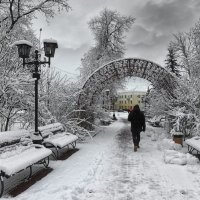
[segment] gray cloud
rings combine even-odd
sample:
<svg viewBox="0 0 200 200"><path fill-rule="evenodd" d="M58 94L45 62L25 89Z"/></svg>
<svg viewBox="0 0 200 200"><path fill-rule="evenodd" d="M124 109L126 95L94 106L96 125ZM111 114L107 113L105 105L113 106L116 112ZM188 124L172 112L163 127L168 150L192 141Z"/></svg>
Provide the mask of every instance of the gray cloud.
<svg viewBox="0 0 200 200"><path fill-rule="evenodd" d="M76 69L80 64L80 60L83 55L94 42L93 37L88 27L87 22L93 17L99 14L99 13L104 7L111 9L116 10L123 15L130 15L136 18L136 22L127 34L126 40L126 56L131 57L140 57L149 59L163 65L164 63L167 48L168 44L173 38L172 34L181 31L186 31L198 21L200 10L200 0L137 0L94 0L71 0L69 2L72 8L72 11L58 15L48 24L41 17L34 22L34 27L37 31L41 26L43 29L42 38L49 38L51 37L57 39L60 47L56 53L53 63L65 70L77 73Z"/></svg>
<svg viewBox="0 0 200 200"><path fill-rule="evenodd" d="M56 67L57 70L61 70L65 75L66 74L71 77L71 76L75 77L76 74L79 75L79 71L78 68L79 68L81 64L81 60L80 59L85 52L89 49L89 45L87 44L85 44L80 47L75 49L62 47L62 44L57 50L56 48L56 53L54 59L52 59L52 65Z"/></svg>
<svg viewBox="0 0 200 200"><path fill-rule="evenodd" d="M137 13L141 18L142 23L147 26L147 27L163 33L170 33L174 31L180 30L184 30L190 27L192 22L194 22L194 17L198 13L194 12L194 5L196 10L198 8L194 3L194 1L183 0L163 1L157 3L157 1L153 1L151 0L146 3Z"/></svg>

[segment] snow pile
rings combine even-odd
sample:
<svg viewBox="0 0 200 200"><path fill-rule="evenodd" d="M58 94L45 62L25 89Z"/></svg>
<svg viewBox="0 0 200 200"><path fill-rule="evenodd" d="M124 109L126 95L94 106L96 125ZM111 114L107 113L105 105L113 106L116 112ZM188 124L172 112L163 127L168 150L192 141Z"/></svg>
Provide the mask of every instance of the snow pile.
<svg viewBox="0 0 200 200"><path fill-rule="evenodd" d="M187 164L187 160L186 155L177 151L173 150L165 150L164 155L164 159L165 163L174 164L183 165Z"/></svg>
<svg viewBox="0 0 200 200"><path fill-rule="evenodd" d="M154 132L151 136L151 140L153 141L157 141L158 137L158 135Z"/></svg>
<svg viewBox="0 0 200 200"><path fill-rule="evenodd" d="M159 150L178 150L182 149L182 146L181 145L176 143L172 140L170 139L166 139L166 138L162 140L157 144L158 151Z"/></svg>
<svg viewBox="0 0 200 200"><path fill-rule="evenodd" d="M197 158L193 156L188 153L186 154L173 150L165 150L164 155L164 159L165 163L173 164L184 165L188 164L190 165L194 165L198 163L199 162Z"/></svg>
<svg viewBox="0 0 200 200"><path fill-rule="evenodd" d="M186 154L187 160L187 164L191 165L195 165L195 164L199 163L198 157L197 159L195 156L194 156L188 153Z"/></svg>
<svg viewBox="0 0 200 200"><path fill-rule="evenodd" d="M148 126L147 129L146 134L149 138L150 137L154 134L155 134L155 133L154 129Z"/></svg>
<svg viewBox="0 0 200 200"><path fill-rule="evenodd" d="M151 138L151 141L158 141L156 140L160 139L166 138L166 135L164 134L162 129L148 126L147 127L146 135Z"/></svg>

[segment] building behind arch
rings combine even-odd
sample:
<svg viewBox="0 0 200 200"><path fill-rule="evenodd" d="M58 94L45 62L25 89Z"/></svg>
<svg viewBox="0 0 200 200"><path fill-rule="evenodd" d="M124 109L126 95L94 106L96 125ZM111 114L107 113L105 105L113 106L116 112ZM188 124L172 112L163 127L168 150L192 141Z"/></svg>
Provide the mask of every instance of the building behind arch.
<svg viewBox="0 0 200 200"><path fill-rule="evenodd" d="M134 105L138 104L140 106L141 110L144 110L145 106L145 101L146 91L125 91L123 92L118 92L117 96L117 100L115 104L115 109L118 110L132 110L134 106Z"/></svg>

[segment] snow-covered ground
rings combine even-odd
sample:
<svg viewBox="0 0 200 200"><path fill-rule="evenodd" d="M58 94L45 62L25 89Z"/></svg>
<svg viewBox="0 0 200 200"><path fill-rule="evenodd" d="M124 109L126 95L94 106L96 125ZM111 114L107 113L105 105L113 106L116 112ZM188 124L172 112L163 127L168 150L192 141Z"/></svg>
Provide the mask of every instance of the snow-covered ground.
<svg viewBox="0 0 200 200"><path fill-rule="evenodd" d="M14 198L5 195L2 199L31 200L45 200L49 199L62 200L150 200L200 200L200 165L194 158L194 162L186 162L189 156L185 154L186 149L176 145L168 139L164 139L164 129L148 127L145 133L141 132L141 148L136 152L133 151L133 147L130 129L130 123L127 122L127 113L119 113L115 116L119 119L109 126L103 128L103 130L91 140L81 144L77 144L78 151L71 156L66 160L51 161L50 165L54 170L41 180L36 183L31 187L21 194ZM180 161L186 159L185 163L177 162L177 158ZM177 150L182 153L177 154Z"/></svg>

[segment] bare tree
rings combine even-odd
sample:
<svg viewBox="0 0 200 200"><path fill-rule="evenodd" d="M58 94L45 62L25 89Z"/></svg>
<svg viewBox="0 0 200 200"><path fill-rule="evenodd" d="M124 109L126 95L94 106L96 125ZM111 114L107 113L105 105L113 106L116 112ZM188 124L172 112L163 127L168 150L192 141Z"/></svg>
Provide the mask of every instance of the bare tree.
<svg viewBox="0 0 200 200"><path fill-rule="evenodd" d="M104 9L100 14L99 16L95 17L88 22L89 26L92 31L93 34L96 42L96 46L98 50L99 55L98 60L101 57L106 55L111 56L116 55L116 57L122 57L124 53L125 48L124 47L124 33L128 31L135 20L133 17L129 16L121 16L117 11L113 11L108 9Z"/></svg>
<svg viewBox="0 0 200 200"><path fill-rule="evenodd" d="M191 73L190 62L191 46L191 42L189 38L187 33L177 33L179 34L174 34L174 41L171 42L171 46L174 50L176 52L178 61L179 61L180 65L186 72L190 77Z"/></svg>
<svg viewBox="0 0 200 200"><path fill-rule="evenodd" d="M95 17L89 21L89 27L94 35L95 43L96 43L94 47L91 47L89 51L85 53L82 59L82 67L80 68L81 74L82 79L84 80L95 70L107 62L123 57L125 49L124 39L125 37L125 33L128 31L135 20L132 16L124 16L120 15L117 11L107 10L109 9L104 9L99 16Z"/></svg>
<svg viewBox="0 0 200 200"><path fill-rule="evenodd" d="M14 27L18 22L28 25L33 17L36 17L36 15L39 11L39 13L43 13L47 18L52 17L55 15L55 9L59 10L58 11L62 10L66 10L68 11L70 7L67 0L20 0L2 0L0 3L1 14L0 15L0 26L5 28L6 29L6 33L9 33Z"/></svg>

